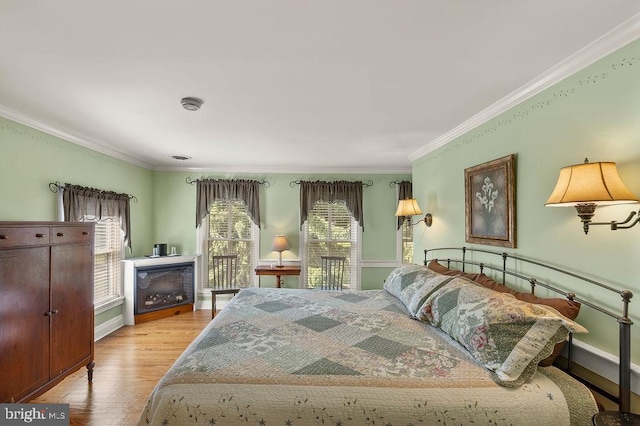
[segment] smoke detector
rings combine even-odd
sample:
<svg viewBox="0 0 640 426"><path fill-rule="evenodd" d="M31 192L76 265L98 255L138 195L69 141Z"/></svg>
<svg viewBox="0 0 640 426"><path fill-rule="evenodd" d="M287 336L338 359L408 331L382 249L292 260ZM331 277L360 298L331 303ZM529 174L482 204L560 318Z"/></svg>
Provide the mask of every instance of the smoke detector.
<svg viewBox="0 0 640 426"><path fill-rule="evenodd" d="M185 97L181 99L181 104L184 109L190 111L196 111L200 109L203 103L203 100L195 97Z"/></svg>

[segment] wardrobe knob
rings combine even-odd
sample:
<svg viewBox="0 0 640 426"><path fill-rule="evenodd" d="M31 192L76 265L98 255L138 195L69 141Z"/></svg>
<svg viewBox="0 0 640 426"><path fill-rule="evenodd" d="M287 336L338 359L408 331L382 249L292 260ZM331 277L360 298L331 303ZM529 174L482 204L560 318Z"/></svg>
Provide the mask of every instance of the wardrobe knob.
<svg viewBox="0 0 640 426"><path fill-rule="evenodd" d="M44 236L44 234L40 233L36 234L36 237L39 238L43 238Z"/></svg>
<svg viewBox="0 0 640 426"><path fill-rule="evenodd" d="M0 240L5 240L9 238L5 235L0 235Z"/></svg>
<svg viewBox="0 0 640 426"><path fill-rule="evenodd" d="M59 237L63 237L64 235L64 233L60 232L58 232L57 235Z"/></svg>

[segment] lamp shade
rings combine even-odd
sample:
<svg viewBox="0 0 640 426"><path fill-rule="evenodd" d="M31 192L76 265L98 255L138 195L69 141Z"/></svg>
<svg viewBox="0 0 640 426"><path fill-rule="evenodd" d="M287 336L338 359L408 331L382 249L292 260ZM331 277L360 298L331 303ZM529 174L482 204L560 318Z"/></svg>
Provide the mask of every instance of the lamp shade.
<svg viewBox="0 0 640 426"><path fill-rule="evenodd" d="M413 199L405 199L399 200L398 208L394 216L406 216L421 215L422 211L418 205L417 200L412 198Z"/></svg>
<svg viewBox="0 0 640 426"><path fill-rule="evenodd" d="M272 242L271 249L273 251L281 252L285 250L289 250L289 245L287 240L285 236L283 235L276 235L273 240Z"/></svg>
<svg viewBox="0 0 640 426"><path fill-rule="evenodd" d="M561 169L556 186L544 206L575 206L581 204L609 205L616 204L635 203L640 200L625 186L619 176L614 162L603 162L589 163L585 160L585 163L568 166Z"/></svg>

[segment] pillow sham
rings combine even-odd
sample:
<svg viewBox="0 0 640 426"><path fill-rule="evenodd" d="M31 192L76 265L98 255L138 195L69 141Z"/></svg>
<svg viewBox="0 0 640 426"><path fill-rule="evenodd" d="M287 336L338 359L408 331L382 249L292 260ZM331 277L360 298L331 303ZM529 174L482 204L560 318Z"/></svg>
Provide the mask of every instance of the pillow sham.
<svg viewBox="0 0 640 426"><path fill-rule="evenodd" d="M495 382L506 387L518 387L531 378L536 372L539 361L550 355L556 343L564 341L569 333L588 332L585 328L565 317L551 307L520 301L510 294L497 292L481 286L464 278L454 277L451 281L431 294L419 309L418 318L438 327L466 348L472 357L491 372Z"/></svg>
<svg viewBox="0 0 640 426"><path fill-rule="evenodd" d="M530 293L516 291L508 287L493 280L481 272L474 281L479 284L487 288L503 293L511 294L517 299L525 302L544 305L553 308L566 317L573 320L578 316L580 310L581 304L578 302L563 298L544 298L538 297ZM540 366L547 366L552 365L555 360L561 353L566 342L562 341L555 346L550 356L540 361Z"/></svg>
<svg viewBox="0 0 640 426"><path fill-rule="evenodd" d="M440 287L453 278L436 273L423 266L414 264L403 264L392 271L384 283L383 288L396 297L401 301L413 317L415 317L419 308L433 291Z"/></svg>
<svg viewBox="0 0 640 426"><path fill-rule="evenodd" d="M447 275L462 276L466 277L483 286L499 292L512 294L518 299L526 302L545 305L553 308L569 319L573 320L578 316L581 305L579 302L573 301L563 298L542 298L526 292L519 292L495 281L483 273L473 274L447 268L434 260L431 260L427 267L436 272ZM561 353L566 342L562 341L555 346L552 354L548 357L540 361L540 366L547 366L552 365L555 360Z"/></svg>

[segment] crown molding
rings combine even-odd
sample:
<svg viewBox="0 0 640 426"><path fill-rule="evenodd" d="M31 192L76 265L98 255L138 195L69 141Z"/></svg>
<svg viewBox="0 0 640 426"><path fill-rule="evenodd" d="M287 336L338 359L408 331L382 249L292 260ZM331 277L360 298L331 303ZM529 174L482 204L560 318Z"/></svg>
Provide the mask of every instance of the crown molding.
<svg viewBox="0 0 640 426"><path fill-rule="evenodd" d="M148 169L152 170L153 166L147 163L142 162L127 155L122 153L105 147L99 143L84 135L73 134L48 124L40 120L37 120L23 113L0 104L0 115L18 123L70 142L101 153L120 160Z"/></svg>
<svg viewBox="0 0 640 426"><path fill-rule="evenodd" d="M605 34L519 88L509 94L451 130L436 138L408 156L409 160L413 162L427 154L439 148L499 115L548 88L556 84L567 77L583 69L640 37L640 14L636 14L631 18Z"/></svg>
<svg viewBox="0 0 640 426"><path fill-rule="evenodd" d="M349 175L386 174L405 174L410 175L412 171L411 164L406 167L392 168L377 168L373 167L367 168L350 168L342 167L338 168L322 167L318 168L302 167L262 167L240 166L230 166L203 168L193 167L157 167L153 168L154 171L163 172L178 172L201 173L235 173L258 174L295 174L299 175L320 174L345 174Z"/></svg>
<svg viewBox="0 0 640 426"><path fill-rule="evenodd" d="M411 164L404 167L387 167L381 168L371 167L367 168L327 167L315 168L293 167L289 168L273 167L229 166L204 168L190 167L155 166L138 160L120 152L107 148L85 136L72 134L39 120L36 120L25 114L0 104L0 115L15 122L51 135L131 164L142 167L151 171L221 173L248 173L293 174L411 174Z"/></svg>

